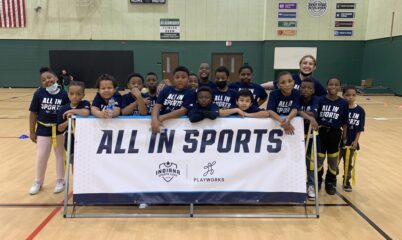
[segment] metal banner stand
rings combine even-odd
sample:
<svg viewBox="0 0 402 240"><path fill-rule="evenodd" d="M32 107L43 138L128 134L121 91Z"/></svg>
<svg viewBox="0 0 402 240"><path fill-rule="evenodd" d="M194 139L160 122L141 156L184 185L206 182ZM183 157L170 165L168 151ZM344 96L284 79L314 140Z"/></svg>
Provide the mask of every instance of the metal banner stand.
<svg viewBox="0 0 402 240"><path fill-rule="evenodd" d="M73 209L71 213L68 213L69 186L71 154L71 149L72 127L74 116L68 119L67 156L67 163L65 176L66 182L64 193L64 204L63 217L66 218L149 218L165 218L163 217L172 218L216 218L319 218L320 215L319 210L318 181L317 160L317 142L316 140L317 132L313 130L313 140L314 162L314 168L315 190L316 195L315 202L315 214L307 214L307 203L301 204L267 204L267 206L304 206L305 210L305 214L235 214L237 213L229 214L214 214L216 213L201 214L195 213L195 203L190 203L188 213L182 213L178 214L176 213L168 214L149 213L115 214L111 213L109 214L105 213L91 214L77 214L76 211L77 203L72 204ZM247 207L247 204L243 205Z"/></svg>

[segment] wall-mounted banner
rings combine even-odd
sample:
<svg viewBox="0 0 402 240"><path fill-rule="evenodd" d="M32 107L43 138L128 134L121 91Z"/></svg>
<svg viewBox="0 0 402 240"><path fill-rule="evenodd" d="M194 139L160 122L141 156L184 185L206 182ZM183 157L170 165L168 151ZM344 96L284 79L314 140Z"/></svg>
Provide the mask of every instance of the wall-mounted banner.
<svg viewBox="0 0 402 240"><path fill-rule="evenodd" d="M180 19L160 19L160 39L180 39Z"/></svg>
<svg viewBox="0 0 402 240"><path fill-rule="evenodd" d="M278 8L281 9L297 9L297 3L279 3L279 4Z"/></svg>
<svg viewBox="0 0 402 240"><path fill-rule="evenodd" d="M355 9L356 7L356 3L337 3L336 5L336 9Z"/></svg>
<svg viewBox="0 0 402 240"><path fill-rule="evenodd" d="M191 203L246 203L269 202L303 202L306 198L306 176L303 122L301 118L295 118L292 123L296 130L294 135L285 135L283 130L277 122L271 119L235 118L219 118L215 120L204 120L198 123L192 123L186 118L175 119L164 122L165 132L153 135L150 130L150 118L129 117L115 119L77 118L75 132L74 177L74 202L85 204Z"/></svg>
<svg viewBox="0 0 402 240"><path fill-rule="evenodd" d="M352 36L353 34L353 30L335 30L334 32L334 36Z"/></svg>
<svg viewBox="0 0 402 240"><path fill-rule="evenodd" d="M277 35L280 36L296 36L297 34L297 30L277 30Z"/></svg>
<svg viewBox="0 0 402 240"><path fill-rule="evenodd" d="M309 0L307 5L307 9L310 16L315 17L320 17L324 15L327 10L328 7L327 0Z"/></svg>
<svg viewBox="0 0 402 240"><path fill-rule="evenodd" d="M278 18L296 18L297 14L296 12L278 12Z"/></svg>
<svg viewBox="0 0 402 240"><path fill-rule="evenodd" d="M278 27L297 27L297 21L278 21Z"/></svg>
<svg viewBox="0 0 402 240"><path fill-rule="evenodd" d="M335 17L336 18L355 18L355 12L336 12Z"/></svg>
<svg viewBox="0 0 402 240"><path fill-rule="evenodd" d="M353 21L335 21L335 27L353 27L354 23Z"/></svg>

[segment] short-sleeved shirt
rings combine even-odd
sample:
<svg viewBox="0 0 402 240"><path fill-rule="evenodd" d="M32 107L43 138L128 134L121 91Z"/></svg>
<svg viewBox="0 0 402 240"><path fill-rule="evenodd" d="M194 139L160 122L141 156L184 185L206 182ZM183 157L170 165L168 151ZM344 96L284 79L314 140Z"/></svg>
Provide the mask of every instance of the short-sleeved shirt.
<svg viewBox="0 0 402 240"><path fill-rule="evenodd" d="M340 129L343 125L347 124L348 114L348 103L343 99L339 97L335 100L330 100L325 96L321 96L318 101L317 119L319 125L333 128Z"/></svg>
<svg viewBox="0 0 402 240"><path fill-rule="evenodd" d="M135 102L137 100L136 97L131 94L131 92L128 93L122 96L122 103L121 107L122 109L126 107L130 104ZM132 112L131 114L134 115L140 115L138 107L137 109ZM141 93L142 98L144 99L148 97L148 94L145 94Z"/></svg>
<svg viewBox="0 0 402 240"><path fill-rule="evenodd" d="M84 100L83 100L79 102L79 103L76 108L72 108L70 103L67 104L62 106L59 111L58 113L57 120L57 125L59 125L66 121L68 119L64 119L63 116L64 113L72 109L86 109L90 110L90 104L88 101ZM74 153L74 134L72 134L71 137L71 153ZM65 137L64 146L67 151L67 141L68 136L69 135L65 134Z"/></svg>
<svg viewBox="0 0 402 240"><path fill-rule="evenodd" d="M229 87L237 92L238 92L242 90L248 90L252 92L253 96L253 105L258 106L259 101L267 98L268 96L264 88L262 87L258 84L252 83L248 83L234 82L229 85Z"/></svg>
<svg viewBox="0 0 402 240"><path fill-rule="evenodd" d="M301 96L300 101L300 111L307 112L312 112L314 117L317 116L318 102L319 97L315 96L311 96L311 98L307 101L303 101L303 99ZM308 120L305 119L304 121L304 125L305 133L309 132L308 131L309 125L310 124Z"/></svg>
<svg viewBox="0 0 402 240"><path fill-rule="evenodd" d="M283 95L283 94L280 89L276 89L271 92L267 106L267 110L271 110L280 115L289 115L293 108L298 110L300 107L300 93L297 89L292 89L291 95L287 96Z"/></svg>
<svg viewBox="0 0 402 240"><path fill-rule="evenodd" d="M213 103L210 104L206 107L202 107L197 103L192 106L188 113L188 116L190 116L195 113L200 112L210 112L218 117L219 115L219 109L217 105Z"/></svg>
<svg viewBox="0 0 402 240"><path fill-rule="evenodd" d="M221 91L218 89L214 89L213 91L214 99L213 103L214 103L221 109L229 109L235 107L236 107L236 97L237 93L235 90L228 88L227 91Z"/></svg>
<svg viewBox="0 0 402 240"><path fill-rule="evenodd" d="M348 121L347 138L346 146L350 146L352 143L356 138L358 132L362 132L364 131L365 121L365 112L363 108L358 105L354 108L349 108L348 111ZM359 146L356 148L359 149Z"/></svg>
<svg viewBox="0 0 402 240"><path fill-rule="evenodd" d="M157 96L156 95L150 96L152 95L148 95L149 103L145 106L147 106L147 114L150 115L151 115L153 108L157 100Z"/></svg>
<svg viewBox="0 0 402 240"><path fill-rule="evenodd" d="M311 76L309 78L313 80L315 90L314 95L317 96L322 96L327 94L326 90L320 82L315 78ZM292 77L295 82L294 85L294 89L299 90L300 90L302 81L298 72L297 74L293 74ZM278 89L278 82L276 79L274 82L274 88L277 89Z"/></svg>
<svg viewBox="0 0 402 240"><path fill-rule="evenodd" d="M67 94L64 90L60 89L58 93L53 95L48 92L45 88L40 88L34 93L29 110L29 111L37 113L38 115L37 121L47 124L56 124L57 120L57 115L59 111L60 107L70 102L68 98ZM39 136L52 136L52 127L46 127L38 123L36 130L36 134ZM61 134L59 131L57 134Z"/></svg>
<svg viewBox="0 0 402 240"><path fill-rule="evenodd" d="M198 83L198 88L205 86L211 88L213 90L215 90L217 87L215 83L209 80L208 83L202 83L200 80Z"/></svg>
<svg viewBox="0 0 402 240"><path fill-rule="evenodd" d="M107 101L101 97L99 93L97 93L92 103L92 106L94 106L98 108L102 111L102 110L106 110L106 109L108 105L108 101ZM120 107L121 109L122 103L122 97L120 93L116 92L112 97L115 101L115 107Z"/></svg>
<svg viewBox="0 0 402 240"><path fill-rule="evenodd" d="M182 107L189 109L193 106L195 102L196 94L194 90L190 89L176 90L176 88L172 86L166 86L159 94L158 99L157 97L156 103L162 105L161 112L160 110L160 115L164 115L165 114L179 109Z"/></svg>

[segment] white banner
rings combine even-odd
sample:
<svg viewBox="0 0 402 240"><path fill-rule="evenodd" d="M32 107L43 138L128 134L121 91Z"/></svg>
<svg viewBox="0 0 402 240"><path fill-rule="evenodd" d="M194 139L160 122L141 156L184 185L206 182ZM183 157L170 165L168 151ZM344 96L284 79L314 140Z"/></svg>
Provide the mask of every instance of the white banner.
<svg viewBox="0 0 402 240"><path fill-rule="evenodd" d="M215 120L204 120L199 123L191 123L185 117L164 122L165 133L153 135L150 130L150 118L136 118L111 119L76 118L74 166L74 201L84 203L131 203L136 202L159 203L213 202L296 201L305 201L306 183L306 175L303 124L302 119L296 118L292 123L296 129L296 135L285 135L279 124L271 119L233 118L219 118Z"/></svg>

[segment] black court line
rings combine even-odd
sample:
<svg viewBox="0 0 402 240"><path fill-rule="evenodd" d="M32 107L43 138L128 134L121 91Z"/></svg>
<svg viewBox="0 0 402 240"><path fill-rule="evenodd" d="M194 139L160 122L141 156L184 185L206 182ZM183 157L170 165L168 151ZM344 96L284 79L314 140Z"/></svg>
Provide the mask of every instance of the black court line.
<svg viewBox="0 0 402 240"><path fill-rule="evenodd" d="M64 206L63 204L49 203L37 203L39 204L33 203L6 203L4 204L0 204L0 208L5 207L55 207ZM270 204L250 205L246 205L233 204L229 205L215 205L218 206L241 206L248 207L253 206L257 207L266 206L272 206L293 207L304 207L306 205L295 204ZM113 207L118 206L124 207L125 206L136 206L138 205L129 204L125 205L125 204L121 205L103 204L92 205L72 204L68 204L68 206L94 206L105 207L109 206ZM319 204L319 206L334 207L347 207L350 205L342 203L340 204ZM149 205L152 206L190 206L187 204L156 204L154 205ZM215 206L210 204L206 205L202 205L198 204L195 206ZM315 206L315 204L306 204L307 207L308 206Z"/></svg>
<svg viewBox="0 0 402 240"><path fill-rule="evenodd" d="M380 234L385 238L383 239L391 240L392 238L387 234L376 224L366 215L356 206L344 196L341 193L337 192L336 192L337 197L338 196L344 201L357 213L368 223Z"/></svg>

